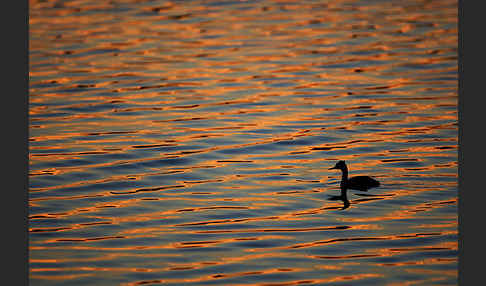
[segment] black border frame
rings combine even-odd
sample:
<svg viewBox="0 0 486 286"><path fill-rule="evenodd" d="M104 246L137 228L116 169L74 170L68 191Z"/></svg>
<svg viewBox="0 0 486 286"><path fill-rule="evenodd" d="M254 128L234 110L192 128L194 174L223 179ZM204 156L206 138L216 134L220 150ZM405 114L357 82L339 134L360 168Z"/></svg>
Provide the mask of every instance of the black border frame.
<svg viewBox="0 0 486 286"><path fill-rule="evenodd" d="M3 160L2 177L6 182L0 189L3 193L1 202L5 206L1 208L2 226L3 230L2 237L4 251L3 256L2 279L6 284L29 285L28 258L28 129L28 81L29 77L28 50L29 0L3 2L1 22L3 40L1 45L3 57L1 64L3 89L2 87L3 103L2 122L4 127L2 139Z"/></svg>

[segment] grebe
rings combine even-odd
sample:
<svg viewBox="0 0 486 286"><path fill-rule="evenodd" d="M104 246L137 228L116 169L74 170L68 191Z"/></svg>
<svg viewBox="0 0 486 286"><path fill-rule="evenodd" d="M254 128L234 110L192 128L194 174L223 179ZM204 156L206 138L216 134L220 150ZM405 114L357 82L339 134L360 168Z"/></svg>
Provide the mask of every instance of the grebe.
<svg viewBox="0 0 486 286"><path fill-rule="evenodd" d="M366 191L371 188L380 186L380 183L376 180L368 176L358 176L352 177L348 179L348 170L345 161L341 160L342 161L337 162L334 167L333 167L328 170L335 169L340 169L342 172L342 179L340 185L342 190L345 194L345 190L350 189L364 191Z"/></svg>

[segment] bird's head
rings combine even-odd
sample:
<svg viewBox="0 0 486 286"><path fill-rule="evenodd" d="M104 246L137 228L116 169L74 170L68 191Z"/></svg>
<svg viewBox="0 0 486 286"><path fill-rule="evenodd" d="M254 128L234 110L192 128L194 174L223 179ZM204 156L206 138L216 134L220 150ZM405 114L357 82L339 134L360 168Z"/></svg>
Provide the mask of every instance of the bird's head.
<svg viewBox="0 0 486 286"><path fill-rule="evenodd" d="M334 169L336 169L343 170L347 168L344 160L341 160L337 162L334 167L330 168L329 169L329 170Z"/></svg>

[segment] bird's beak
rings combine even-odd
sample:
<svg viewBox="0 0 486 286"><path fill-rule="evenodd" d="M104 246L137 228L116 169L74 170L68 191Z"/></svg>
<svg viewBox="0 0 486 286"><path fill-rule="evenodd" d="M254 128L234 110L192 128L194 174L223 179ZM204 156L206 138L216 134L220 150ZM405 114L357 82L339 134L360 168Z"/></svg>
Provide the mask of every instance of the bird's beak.
<svg viewBox="0 0 486 286"><path fill-rule="evenodd" d="M335 166L330 168L328 169L330 170L335 169L339 169Z"/></svg>

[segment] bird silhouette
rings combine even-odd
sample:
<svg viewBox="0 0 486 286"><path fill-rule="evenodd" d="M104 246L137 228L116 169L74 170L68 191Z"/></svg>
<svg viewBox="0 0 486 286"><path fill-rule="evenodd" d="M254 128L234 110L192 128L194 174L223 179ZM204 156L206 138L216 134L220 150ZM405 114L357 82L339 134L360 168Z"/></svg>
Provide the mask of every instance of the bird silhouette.
<svg viewBox="0 0 486 286"><path fill-rule="evenodd" d="M368 176L355 176L348 179L348 169L345 161L341 160L336 163L334 167L333 167L328 170L334 169L338 169L342 171L342 177L340 185L342 193L345 193L347 189L350 189L364 191L368 191L368 189L380 186L380 183L376 180Z"/></svg>

